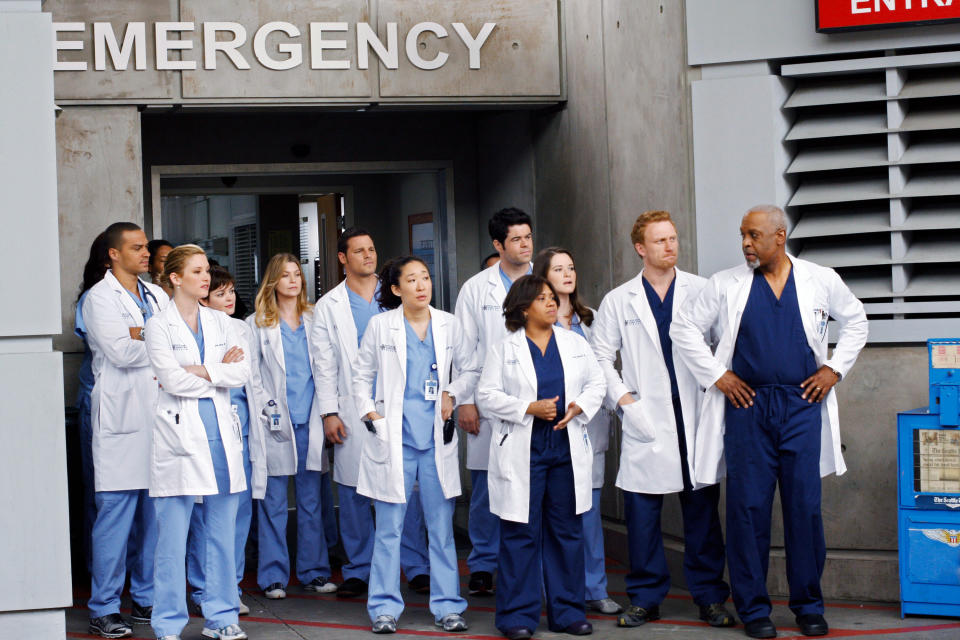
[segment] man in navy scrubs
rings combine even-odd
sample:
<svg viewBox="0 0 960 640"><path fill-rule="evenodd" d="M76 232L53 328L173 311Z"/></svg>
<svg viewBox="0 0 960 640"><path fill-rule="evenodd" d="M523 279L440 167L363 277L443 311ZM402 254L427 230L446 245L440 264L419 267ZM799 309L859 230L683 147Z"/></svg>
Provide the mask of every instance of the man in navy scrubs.
<svg viewBox="0 0 960 640"><path fill-rule="evenodd" d="M786 254L787 220L783 210L769 204L752 208L743 218L740 230L746 264L714 274L693 304L682 308L670 331L679 353L706 391L698 430L696 482L710 484L722 476L725 456L727 483L727 556L734 601L748 637L767 638L776 636L766 584L769 555L772 501L776 487L780 486L791 610L802 633L811 636L827 634L820 580L826 556L821 510L821 476L846 471L841 453L835 385L849 372L867 339L867 321L862 305L834 271ZM830 317L837 321L838 335L833 354L828 358L827 328ZM703 337L709 330L720 339L713 355Z"/></svg>

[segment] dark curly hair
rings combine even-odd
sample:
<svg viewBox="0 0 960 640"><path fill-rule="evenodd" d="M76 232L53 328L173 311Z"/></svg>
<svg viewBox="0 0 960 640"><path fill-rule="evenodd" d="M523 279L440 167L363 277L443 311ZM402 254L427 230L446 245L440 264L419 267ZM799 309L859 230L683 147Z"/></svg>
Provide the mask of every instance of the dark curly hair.
<svg viewBox="0 0 960 640"><path fill-rule="evenodd" d="M508 331L515 332L526 325L526 319L524 313L541 293L545 285L556 299L557 295L552 285L545 279L536 275L525 275L515 281L508 292L503 305L503 313Z"/></svg>
<svg viewBox="0 0 960 640"><path fill-rule="evenodd" d="M399 285L401 273L404 267L411 262L418 262L429 270L425 262L420 258L413 255L405 255L390 260L386 262L379 273L380 287L377 299L382 309L394 309L399 307L402 303L401 298L393 293L392 286Z"/></svg>

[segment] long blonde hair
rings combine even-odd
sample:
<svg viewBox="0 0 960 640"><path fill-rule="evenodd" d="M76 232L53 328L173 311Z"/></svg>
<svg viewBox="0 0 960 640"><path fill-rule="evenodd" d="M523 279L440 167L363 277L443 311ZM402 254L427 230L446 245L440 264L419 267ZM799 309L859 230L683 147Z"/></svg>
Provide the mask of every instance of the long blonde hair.
<svg viewBox="0 0 960 640"><path fill-rule="evenodd" d="M268 263L261 286L255 298L255 321L258 327L273 327L279 325L279 312L276 293L276 284L282 276L286 263L294 263L300 272L302 285L297 298L297 312L298 316L312 309L312 305L309 304L306 290L307 284L304 274L297 257L289 253L280 253L273 256Z"/></svg>

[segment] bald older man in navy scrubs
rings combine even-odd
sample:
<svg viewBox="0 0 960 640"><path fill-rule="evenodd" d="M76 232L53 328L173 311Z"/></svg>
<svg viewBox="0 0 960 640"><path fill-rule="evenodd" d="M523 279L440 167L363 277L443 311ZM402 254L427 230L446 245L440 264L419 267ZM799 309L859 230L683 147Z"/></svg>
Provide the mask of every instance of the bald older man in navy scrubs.
<svg viewBox="0 0 960 640"><path fill-rule="evenodd" d="M774 491L780 486L791 610L803 635L816 636L828 633L820 581L826 555L821 510L821 476L846 471L841 452L836 394L832 389L852 367L867 338L867 320L862 305L835 271L786 254L787 220L783 211L776 206L763 205L752 208L743 218L740 230L746 264L714 274L693 303L681 309L670 333L681 357L707 391L702 407L696 447L696 480L699 485L716 483L722 476L725 457L727 484L727 556L734 601L748 637L771 638L776 636L766 584ZM832 355L828 358L827 328L830 317L838 323L838 339ZM709 331L720 337L716 352L712 354L703 337Z"/></svg>

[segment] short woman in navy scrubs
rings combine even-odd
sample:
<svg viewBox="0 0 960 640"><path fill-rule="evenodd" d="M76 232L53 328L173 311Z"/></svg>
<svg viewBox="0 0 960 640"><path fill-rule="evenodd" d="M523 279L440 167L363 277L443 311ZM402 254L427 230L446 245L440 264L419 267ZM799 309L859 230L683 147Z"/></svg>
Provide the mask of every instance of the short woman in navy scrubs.
<svg viewBox="0 0 960 640"><path fill-rule="evenodd" d="M477 394L480 411L497 419L492 440L489 479L492 511L501 517L495 626L509 639L530 639L540 620L541 592L545 592L548 628L576 636L593 633L585 615L585 577L582 520L579 514L589 509L593 454L585 424L602 403L606 386L592 350L582 337L555 326L557 318L557 295L548 281L533 274L517 279L503 302L505 321L510 334L487 355Z"/></svg>
<svg viewBox="0 0 960 640"><path fill-rule="evenodd" d="M614 615L623 611L622 607L608 596L605 555L600 508L600 501L605 475L605 456L608 449L611 417L608 411L601 408L587 426L594 453L592 475L592 507L582 516L583 528L587 609L607 615ZM549 247L540 251L533 263L533 274L544 278L553 286L558 298L557 325L576 332L590 342L594 311L579 301L577 287L577 274L572 254L562 247Z"/></svg>
<svg viewBox="0 0 960 640"><path fill-rule="evenodd" d="M158 531L154 576L154 596L151 623L157 639L176 640L188 621L185 581L186 543L191 514L198 496L202 496L202 516L206 531L203 547L204 596L201 605L205 621L202 636L224 640L242 640L248 637L237 624L239 602L235 578L234 540L238 495L247 488L242 468L242 448L238 426L232 419L229 389L243 385L251 373L231 320L221 313L201 307L198 301L207 296L210 280L208 260L200 246L183 244L169 253L162 278L174 289L173 303L149 319L144 332L149 358L161 386L157 409L151 460L150 494L154 499Z"/></svg>

